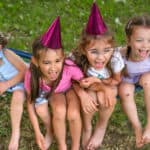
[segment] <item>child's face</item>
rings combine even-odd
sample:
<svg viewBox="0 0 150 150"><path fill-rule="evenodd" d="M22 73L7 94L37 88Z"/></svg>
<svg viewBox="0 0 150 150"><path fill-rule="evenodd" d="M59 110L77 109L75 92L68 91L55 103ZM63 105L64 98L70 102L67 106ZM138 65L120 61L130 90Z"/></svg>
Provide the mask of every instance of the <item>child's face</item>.
<svg viewBox="0 0 150 150"><path fill-rule="evenodd" d="M140 60L142 60L148 57L149 57L150 53L150 28L140 27L134 27L133 32L130 38L129 40L128 38L128 42L130 43L128 43L131 48L131 53L133 59L135 56L135 59Z"/></svg>
<svg viewBox="0 0 150 150"><path fill-rule="evenodd" d="M41 72L42 72L43 76L42 77L48 85L49 84L50 84L58 78L62 70L63 65L64 57L62 53L62 50L55 50L49 49L45 52L42 52L40 58L40 60L38 62L39 67Z"/></svg>
<svg viewBox="0 0 150 150"><path fill-rule="evenodd" d="M101 69L106 66L110 59L112 55L113 51L112 45L110 43L109 44L107 40L103 40L101 39L99 40L95 40L93 41L87 46L86 51L86 55L89 62L90 66L98 70Z"/></svg>

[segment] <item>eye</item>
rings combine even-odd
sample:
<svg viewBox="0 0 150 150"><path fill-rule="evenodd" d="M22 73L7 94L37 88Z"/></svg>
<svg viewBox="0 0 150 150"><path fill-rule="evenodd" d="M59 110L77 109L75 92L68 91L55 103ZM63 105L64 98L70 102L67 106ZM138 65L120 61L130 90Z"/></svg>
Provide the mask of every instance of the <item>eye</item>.
<svg viewBox="0 0 150 150"><path fill-rule="evenodd" d="M105 48L107 49L104 49L103 53L106 54L112 51L114 49L110 48Z"/></svg>
<svg viewBox="0 0 150 150"><path fill-rule="evenodd" d="M43 64L49 64L49 61L43 61Z"/></svg>
<svg viewBox="0 0 150 150"><path fill-rule="evenodd" d="M61 62L61 60L59 59L57 59L56 62L57 63Z"/></svg>
<svg viewBox="0 0 150 150"><path fill-rule="evenodd" d="M89 51L91 52L89 53L94 54L98 54L98 53L97 49L93 49Z"/></svg>
<svg viewBox="0 0 150 150"><path fill-rule="evenodd" d="M142 42L144 40L142 39L136 39L137 42Z"/></svg>

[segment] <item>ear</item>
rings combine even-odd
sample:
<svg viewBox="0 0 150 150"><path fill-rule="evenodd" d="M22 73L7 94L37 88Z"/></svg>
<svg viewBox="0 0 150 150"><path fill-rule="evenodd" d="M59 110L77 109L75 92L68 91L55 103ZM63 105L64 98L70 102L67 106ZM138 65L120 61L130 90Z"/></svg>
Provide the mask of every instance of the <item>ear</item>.
<svg viewBox="0 0 150 150"><path fill-rule="evenodd" d="M37 61L33 55L31 58L31 62L37 67L38 67L38 65Z"/></svg>

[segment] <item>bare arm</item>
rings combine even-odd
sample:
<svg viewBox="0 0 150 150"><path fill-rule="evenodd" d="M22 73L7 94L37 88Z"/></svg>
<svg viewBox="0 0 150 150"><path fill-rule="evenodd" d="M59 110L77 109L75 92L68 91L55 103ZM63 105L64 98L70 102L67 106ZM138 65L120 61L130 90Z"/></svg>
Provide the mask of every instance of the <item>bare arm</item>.
<svg viewBox="0 0 150 150"><path fill-rule="evenodd" d="M110 78L105 80L102 80L103 83L107 85L113 86L117 86L121 81L121 72L117 73L113 74L114 75Z"/></svg>
<svg viewBox="0 0 150 150"><path fill-rule="evenodd" d="M29 100L27 100L27 108L30 120L32 125L35 132L36 133L40 133L40 129L37 116L36 117L35 107L34 109L34 104L29 102Z"/></svg>
<svg viewBox="0 0 150 150"><path fill-rule="evenodd" d="M86 91L82 88L80 87L78 83L73 83L73 87L80 100L82 108L85 113L89 113L99 110L97 109L98 103L97 105L96 101L94 101L92 97L86 92L88 91Z"/></svg>
<svg viewBox="0 0 150 150"><path fill-rule="evenodd" d="M92 76L84 78L80 81L80 86L84 88L88 88L89 87L94 83L101 83L101 80L96 77Z"/></svg>
<svg viewBox="0 0 150 150"><path fill-rule="evenodd" d="M13 52L7 49L4 51L4 53L9 62L18 70L18 74L14 77L11 79L7 81L8 88L11 88L9 87L13 86L18 83L22 81L23 81L24 77L27 67L24 61L17 55Z"/></svg>
<svg viewBox="0 0 150 150"><path fill-rule="evenodd" d="M36 139L36 142L41 150L46 150L45 146L45 142L44 137L41 132L40 129L39 122L38 124L38 119L36 115L35 106L34 108L34 103L30 103L29 98L27 101L27 108L30 120L34 130Z"/></svg>

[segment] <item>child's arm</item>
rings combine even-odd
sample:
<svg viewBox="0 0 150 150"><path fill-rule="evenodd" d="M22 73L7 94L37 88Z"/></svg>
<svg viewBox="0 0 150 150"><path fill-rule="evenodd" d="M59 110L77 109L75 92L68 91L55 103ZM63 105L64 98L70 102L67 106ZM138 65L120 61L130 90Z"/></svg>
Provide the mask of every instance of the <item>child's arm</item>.
<svg viewBox="0 0 150 150"><path fill-rule="evenodd" d="M81 102L81 104L82 108L85 113L89 113L97 111L99 109L97 107L98 105L93 99L84 89L80 87L78 83L73 83L73 87Z"/></svg>
<svg viewBox="0 0 150 150"><path fill-rule="evenodd" d="M102 82L100 83L96 83L92 84L89 88L90 90L97 91L97 92L100 91L104 92L105 96L105 98L106 102L105 102L107 105L107 107L115 105L113 104L116 103L116 94L117 96L116 92L113 91L117 91L117 90L116 86L111 86L107 85Z"/></svg>
<svg viewBox="0 0 150 150"><path fill-rule="evenodd" d="M107 85L114 86L118 85L121 81L121 72L117 73L113 74L114 75L110 78L105 80L102 80L103 83Z"/></svg>
<svg viewBox="0 0 150 150"><path fill-rule="evenodd" d="M80 82L80 86L84 88L88 88L89 87L94 83L101 83L101 80L96 77L91 76L89 77L83 78Z"/></svg>
<svg viewBox="0 0 150 150"><path fill-rule="evenodd" d="M13 78L7 81L6 82L6 83L8 87L9 88L22 81L23 81L24 77L27 67L24 61L17 55L13 52L7 49L4 51L4 53L9 62L18 70L18 74Z"/></svg>
<svg viewBox="0 0 150 150"><path fill-rule="evenodd" d="M40 129L39 123L38 122L38 118L37 118L34 106L34 104L29 101L29 98L27 101L27 108L30 120L34 130L35 134L36 141L38 145L41 150L45 150L46 149L45 146L45 142L44 137L41 132Z"/></svg>

